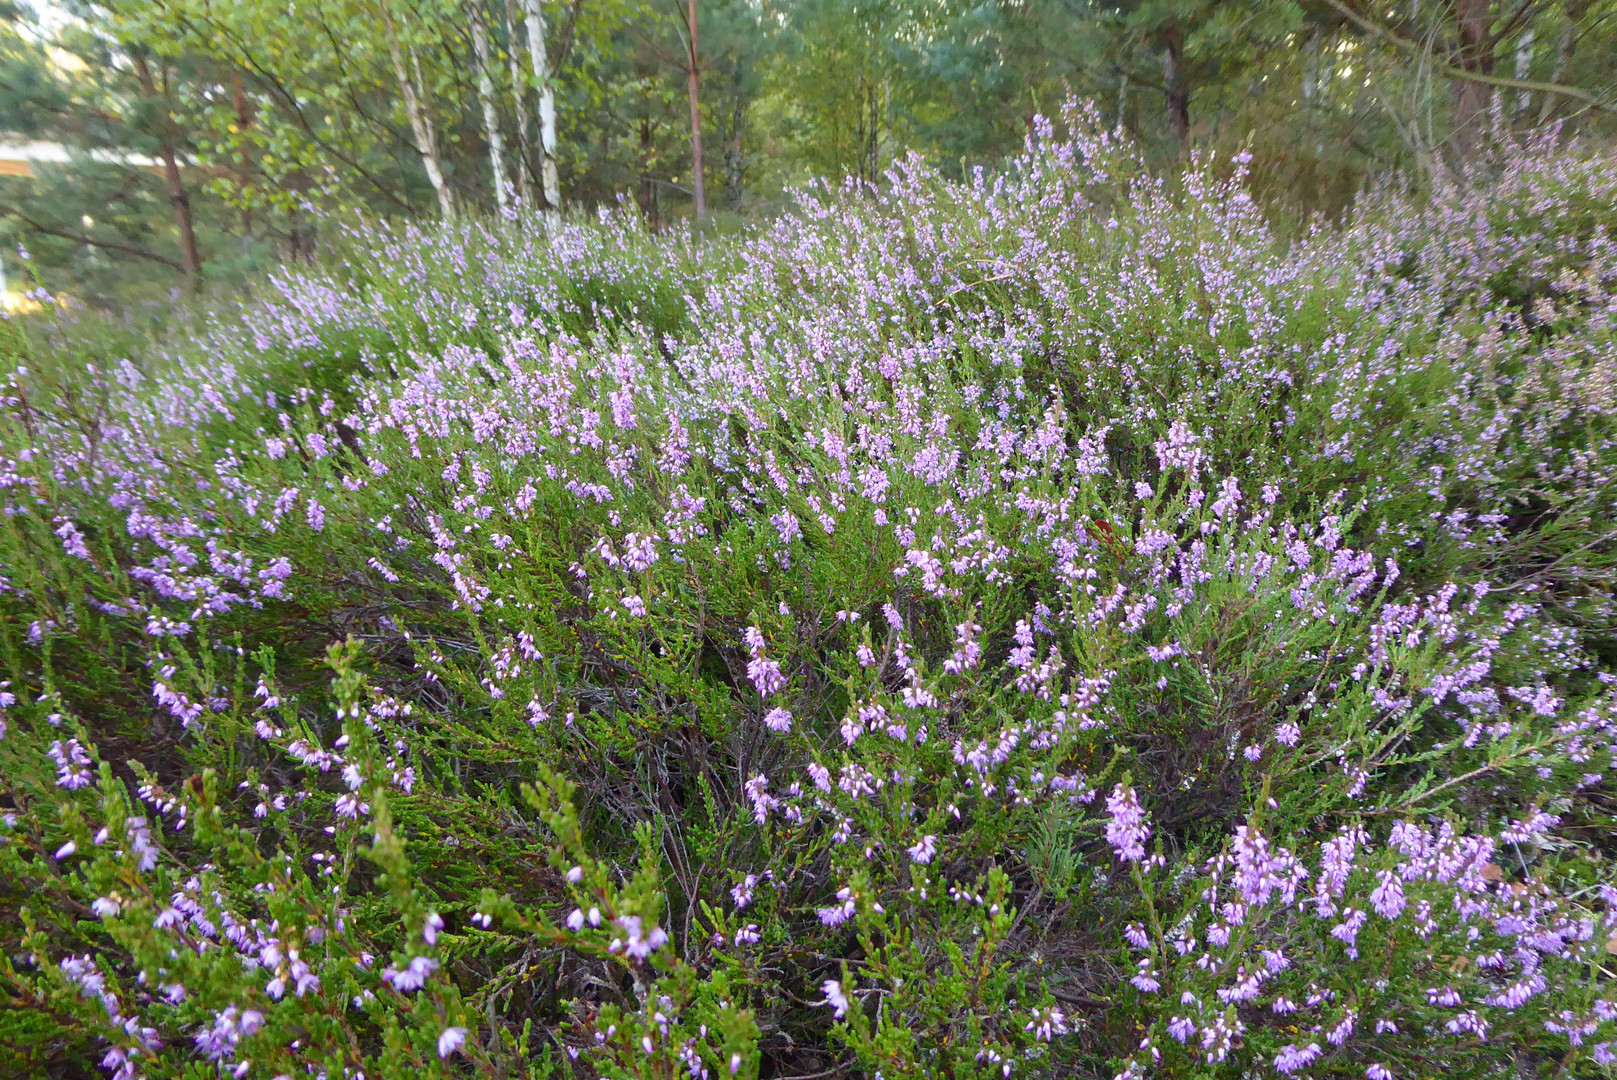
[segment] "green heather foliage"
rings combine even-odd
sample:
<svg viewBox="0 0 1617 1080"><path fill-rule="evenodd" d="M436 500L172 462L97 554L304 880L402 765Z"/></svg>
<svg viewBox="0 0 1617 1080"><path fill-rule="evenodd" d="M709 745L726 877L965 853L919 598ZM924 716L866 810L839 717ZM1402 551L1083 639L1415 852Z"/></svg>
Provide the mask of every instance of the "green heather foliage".
<svg viewBox="0 0 1617 1080"><path fill-rule="evenodd" d="M340 269L286 271L255 298L147 342L0 322L7 378L0 428L0 890L0 1031L11 1075L147 1077L1114 1077L1612 1075L1617 904L1612 857L1617 611L1612 594L1617 491L1617 157L1547 142L1499 152L1418 199L1377 188L1341 222L1283 243L1246 190L1243 160L1196 161L1178 186L1152 178L1139 151L1074 105L1001 174L949 181L912 158L881 193L814 188L787 217L730 238L647 234L629 213L546 237L516 220L353 231Z"/></svg>

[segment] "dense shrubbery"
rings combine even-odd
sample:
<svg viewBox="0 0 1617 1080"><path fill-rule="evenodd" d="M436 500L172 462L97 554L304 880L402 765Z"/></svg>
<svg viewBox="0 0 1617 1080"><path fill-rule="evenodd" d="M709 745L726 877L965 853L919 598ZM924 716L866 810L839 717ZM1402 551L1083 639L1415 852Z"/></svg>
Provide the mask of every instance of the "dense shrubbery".
<svg viewBox="0 0 1617 1080"><path fill-rule="evenodd" d="M1613 1062L1617 897L1610 860L1617 618L1611 591L1617 488L1617 160L1532 146L1420 202L1373 192L1348 223L1281 244L1234 178L1207 164L1170 189L1077 109L1002 176L951 186L915 163L879 198L821 192L769 229L726 243L646 238L623 218L571 230L552 247L518 230L360 236L342 274L282 278L269 298L195 329L185 344L110 361L62 347L17 358L3 431L3 722L4 1040L29 1071L76 1076L95 1060L118 1076L1124 1076L1598 1074Z"/></svg>

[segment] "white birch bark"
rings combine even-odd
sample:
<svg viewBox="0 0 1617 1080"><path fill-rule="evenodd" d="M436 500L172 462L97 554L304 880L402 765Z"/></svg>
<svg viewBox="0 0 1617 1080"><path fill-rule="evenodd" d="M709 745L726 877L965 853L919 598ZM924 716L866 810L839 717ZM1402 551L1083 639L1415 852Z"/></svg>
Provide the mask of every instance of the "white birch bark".
<svg viewBox="0 0 1617 1080"><path fill-rule="evenodd" d="M495 101L493 80L490 71L490 47L485 19L478 0L473 0L470 6L470 16L474 48L478 64L477 85L487 138L497 205L503 216L509 207L509 194L504 165L504 148Z"/></svg>
<svg viewBox="0 0 1617 1080"><path fill-rule="evenodd" d="M540 178L547 227L554 231L560 224L560 195L556 156L557 148L555 99L545 40L545 24L540 0L523 0L529 52L538 95Z"/></svg>
<svg viewBox="0 0 1617 1080"><path fill-rule="evenodd" d="M433 127L423 109L418 87L421 66L412 46L409 50L411 68L406 68L397 32L391 17L384 7L383 16L388 32L391 59L399 85L414 138L426 172L439 202L442 217L447 220L454 218L453 202L440 164Z"/></svg>
<svg viewBox="0 0 1617 1080"><path fill-rule="evenodd" d="M1568 10L1564 24L1558 38L1550 82L1560 84L1564 79L1566 69L1573 55L1576 29L1575 25L1577 14L1581 14L1581 4L1578 9ZM1554 110L1556 103L1556 95L1546 94L1542 95L1538 119L1539 124L1547 123Z"/></svg>
<svg viewBox="0 0 1617 1080"><path fill-rule="evenodd" d="M1528 28L1519 37L1516 48L1514 76L1517 80L1526 81L1531 77L1534 41L1534 29ZM1531 92L1527 90L1519 90L1517 97L1517 113L1525 115L1531 106Z"/></svg>
<svg viewBox="0 0 1617 1080"><path fill-rule="evenodd" d="M532 144L529 115L526 102L526 82L522 75L517 25L512 0L507 0L506 21L508 45L507 54L511 80L512 97L518 122L518 160L516 170L523 204L529 206L535 205L529 154Z"/></svg>

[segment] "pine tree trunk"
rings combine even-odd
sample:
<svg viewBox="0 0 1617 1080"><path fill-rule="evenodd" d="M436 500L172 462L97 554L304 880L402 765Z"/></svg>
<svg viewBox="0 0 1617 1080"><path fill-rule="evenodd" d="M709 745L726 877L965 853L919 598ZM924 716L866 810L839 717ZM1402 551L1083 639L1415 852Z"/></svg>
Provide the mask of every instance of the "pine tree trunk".
<svg viewBox="0 0 1617 1080"><path fill-rule="evenodd" d="M557 149L555 99L545 37L545 25L540 0L523 0L529 51L538 94L540 179L546 225L552 232L559 228L561 203L556 155Z"/></svg>
<svg viewBox="0 0 1617 1080"><path fill-rule="evenodd" d="M692 152L693 156L693 187L696 221L706 221L707 213L704 178L704 164L699 97L699 56L696 0L687 0L689 54L688 59L688 91L690 107Z"/></svg>
<svg viewBox="0 0 1617 1080"><path fill-rule="evenodd" d="M1187 152L1190 126L1189 108L1190 94L1184 71L1183 40L1180 28L1174 24L1165 31L1163 59L1165 98L1169 128L1175 141L1178 154L1182 157Z"/></svg>
<svg viewBox="0 0 1617 1080"><path fill-rule="evenodd" d="M503 215L509 208L509 194L504 165L504 146L499 124L490 67L490 47L485 19L478 0L473 0L470 6L470 17L474 47L478 64L477 85L487 139L497 207Z"/></svg>
<svg viewBox="0 0 1617 1080"><path fill-rule="evenodd" d="M732 209L738 209L743 199L744 159L742 137L745 115L745 105L743 93L743 70L739 59L733 71L730 128L724 141L724 187L726 204Z"/></svg>
<svg viewBox="0 0 1617 1080"><path fill-rule="evenodd" d="M1459 50L1459 67L1468 72L1489 75L1493 72L1493 43L1491 39L1493 16L1491 0L1453 0ZM1485 136L1485 127L1493 92L1486 84L1462 78L1453 80L1452 94L1455 149L1462 160L1471 160L1480 152Z"/></svg>
<svg viewBox="0 0 1617 1080"><path fill-rule="evenodd" d="M639 161L641 192L641 206L649 229L654 233L660 230L659 209L655 181L651 174L651 163L653 147L652 136L652 126L649 115L643 115L639 122ZM650 108L649 101L645 107Z"/></svg>
<svg viewBox="0 0 1617 1080"><path fill-rule="evenodd" d="M406 69L402 50L391 17L384 8L384 20L388 33L391 58L414 138L429 180L436 194L443 220L453 220L454 206L440 163L433 128L423 109L417 85L420 74L419 62L412 46L409 51L412 68Z"/></svg>
<svg viewBox="0 0 1617 1080"><path fill-rule="evenodd" d="M873 186L877 183L879 171L879 126L880 116L874 80L867 85L867 97L868 129L866 153L867 159L866 169L869 183Z"/></svg>
<svg viewBox="0 0 1617 1080"><path fill-rule="evenodd" d="M189 196L178 168L172 112L169 107L166 86L160 91L156 84L145 56L137 53L134 57L137 75L144 92L150 97L161 102L159 126L159 156L163 164L169 199L174 212L181 250L181 263L190 288L194 291L200 288L202 269Z"/></svg>
<svg viewBox="0 0 1617 1080"><path fill-rule="evenodd" d="M862 185L866 179L865 169L867 136L866 127L868 114L865 105L865 95L866 81L862 73L859 78L855 94L856 106L853 147L854 167L855 177Z"/></svg>

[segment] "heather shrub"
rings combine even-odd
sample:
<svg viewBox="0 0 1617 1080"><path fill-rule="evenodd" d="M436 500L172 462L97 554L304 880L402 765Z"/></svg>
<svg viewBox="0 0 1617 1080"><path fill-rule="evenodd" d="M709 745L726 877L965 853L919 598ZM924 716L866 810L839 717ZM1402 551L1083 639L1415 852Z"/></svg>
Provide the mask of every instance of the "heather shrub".
<svg viewBox="0 0 1617 1080"><path fill-rule="evenodd" d="M118 362L38 351L10 332L0 557L3 844L5 1043L29 1071L137 1076L886 1076L1600 1075L1612 1065L1617 899L1609 857L1614 746L1612 552L1616 255L1608 231L1617 161L1575 148L1523 147L1417 201L1378 189L1346 220L1287 243L1224 163L1201 162L1171 187L1075 106L1004 174L950 183L913 160L879 193L815 189L770 227L720 240L642 235L628 216L571 227L553 244L510 224L354 235L349 267L284 273L262 298Z"/></svg>

